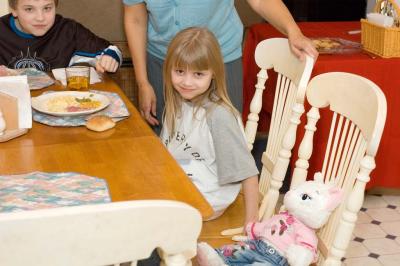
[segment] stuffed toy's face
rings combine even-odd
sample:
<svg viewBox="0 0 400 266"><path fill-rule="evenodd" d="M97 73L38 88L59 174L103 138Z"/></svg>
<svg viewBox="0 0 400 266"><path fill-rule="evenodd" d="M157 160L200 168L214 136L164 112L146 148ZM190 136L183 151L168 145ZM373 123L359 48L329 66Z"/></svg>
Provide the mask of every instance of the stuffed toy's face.
<svg viewBox="0 0 400 266"><path fill-rule="evenodd" d="M301 184L297 187L287 192L284 198L284 205L289 212L310 228L317 229L323 226L327 221L332 211L337 207L341 200L342 195L341 190L329 184L325 184L319 180L317 181L308 181Z"/></svg>

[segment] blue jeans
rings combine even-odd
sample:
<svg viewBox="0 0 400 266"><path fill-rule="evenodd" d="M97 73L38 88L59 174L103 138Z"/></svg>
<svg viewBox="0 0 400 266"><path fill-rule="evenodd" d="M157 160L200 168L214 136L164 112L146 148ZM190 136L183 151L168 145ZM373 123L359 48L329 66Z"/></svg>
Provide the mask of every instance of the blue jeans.
<svg viewBox="0 0 400 266"><path fill-rule="evenodd" d="M224 246L221 248L216 250L223 259L227 265L238 266L252 265L253 266L289 266L287 259L283 257L271 246L267 244L261 240L249 240L247 241L238 243L238 244Z"/></svg>

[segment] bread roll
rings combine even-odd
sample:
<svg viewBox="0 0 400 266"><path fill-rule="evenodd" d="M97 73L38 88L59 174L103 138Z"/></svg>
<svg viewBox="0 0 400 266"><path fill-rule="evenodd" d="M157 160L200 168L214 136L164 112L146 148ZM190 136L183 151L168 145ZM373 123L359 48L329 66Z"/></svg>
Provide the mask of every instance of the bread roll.
<svg viewBox="0 0 400 266"><path fill-rule="evenodd" d="M99 132L104 131L110 129L114 127L116 123L109 117L104 115L97 115L99 116L94 116L87 120L86 125L87 128L91 130Z"/></svg>

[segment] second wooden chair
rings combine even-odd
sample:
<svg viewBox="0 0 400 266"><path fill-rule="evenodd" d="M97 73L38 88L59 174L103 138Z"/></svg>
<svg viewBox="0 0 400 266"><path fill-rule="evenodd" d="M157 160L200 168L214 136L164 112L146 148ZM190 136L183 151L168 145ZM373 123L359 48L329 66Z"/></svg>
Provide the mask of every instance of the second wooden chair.
<svg viewBox="0 0 400 266"><path fill-rule="evenodd" d="M268 134L268 140L266 148L262 156L262 168L259 183L259 189L260 193L264 198L259 209L259 218L271 216L274 212L279 195L279 189L281 188L288 166L291 155L291 151L295 142L297 126L300 124L300 117L304 111L304 102L306 87L310 78L314 63L314 60L308 56L302 61L297 58L291 51L289 45L288 40L284 38L274 38L264 40L257 45L255 52L255 60L257 64L261 69L257 75L257 81L255 93L250 105L250 112L245 128L245 132L249 149L252 150L258 127L259 116L262 106L264 89L268 74L267 70L272 69L277 73L277 80L275 90L274 103L272 108L271 121ZM223 230L222 235L231 235L242 233L242 228Z"/></svg>

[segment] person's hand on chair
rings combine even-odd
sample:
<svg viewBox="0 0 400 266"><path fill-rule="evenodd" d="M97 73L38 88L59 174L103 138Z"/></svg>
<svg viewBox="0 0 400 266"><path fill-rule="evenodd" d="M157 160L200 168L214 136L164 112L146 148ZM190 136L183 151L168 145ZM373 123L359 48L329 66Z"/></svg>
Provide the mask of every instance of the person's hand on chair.
<svg viewBox="0 0 400 266"><path fill-rule="evenodd" d="M288 37L289 43L292 53L295 55L301 60L305 60L305 55L308 55L314 59L314 61L318 58L318 53L315 47L310 39L304 36L301 32L296 32L298 33L288 34Z"/></svg>

